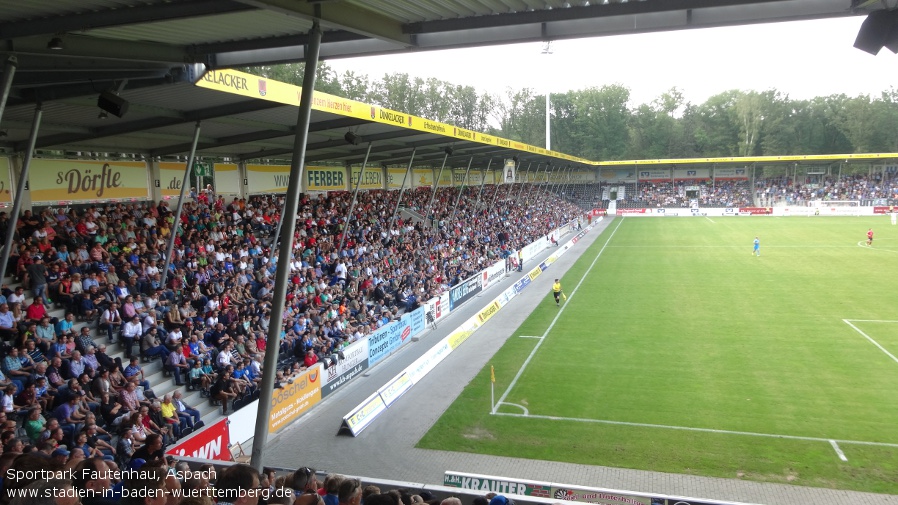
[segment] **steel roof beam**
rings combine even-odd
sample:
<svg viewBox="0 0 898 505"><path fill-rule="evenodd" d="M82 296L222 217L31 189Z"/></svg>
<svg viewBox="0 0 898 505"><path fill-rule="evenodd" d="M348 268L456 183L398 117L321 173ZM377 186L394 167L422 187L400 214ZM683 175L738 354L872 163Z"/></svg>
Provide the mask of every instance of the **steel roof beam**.
<svg viewBox="0 0 898 505"><path fill-rule="evenodd" d="M67 71L61 70L30 72L16 74L15 87L28 88L59 86L65 86L87 82L106 81L120 81L124 79L131 80L152 79L162 79L169 73L168 69L144 70L127 70L119 71L113 70L93 71L87 70Z"/></svg>
<svg viewBox="0 0 898 505"><path fill-rule="evenodd" d="M115 86L117 80L97 80L91 83L69 84L19 89L18 98L14 103L17 105L58 100L62 100L98 94L98 90L108 89ZM162 78L150 79L141 79L129 82L128 90L171 84L168 75ZM10 105L14 102L10 96Z"/></svg>
<svg viewBox="0 0 898 505"><path fill-rule="evenodd" d="M244 101L192 111L185 112L181 118L159 117L148 118L124 123L117 122L101 127L93 129L92 133L87 135L67 134L52 135L38 139L37 148L45 148L61 144L71 144L110 136L121 135L177 125L249 112L264 110L280 107L282 104L258 100L244 100ZM24 146L17 146L17 148L24 148Z"/></svg>
<svg viewBox="0 0 898 505"><path fill-rule="evenodd" d="M324 3L302 2L294 0L236 0L241 3L262 9L308 20L318 19L324 27L341 29L409 47L413 46L412 37L405 32L401 23L378 12L360 7L346 2Z"/></svg>
<svg viewBox="0 0 898 505"><path fill-rule="evenodd" d="M492 15L416 22L405 25L406 33L417 34L491 28L509 26L548 23L559 21L572 21L593 18L632 15L733 6L771 3L771 0L674 0L672 1L633 1L622 3L592 3L588 6L503 13Z"/></svg>
<svg viewBox="0 0 898 505"><path fill-rule="evenodd" d="M251 6L224 0L182 0L178 2L164 3L156 3L126 8L106 9L78 14L69 14L62 16L15 21L0 23L0 39L7 39L40 35L46 35L111 27L115 27L214 15L251 10L256 10Z"/></svg>
<svg viewBox="0 0 898 505"><path fill-rule="evenodd" d="M66 48L62 51L57 51L47 48L47 37L39 36L6 40L2 42L2 50L22 55L29 55L52 56L67 62L73 59L98 59L127 61L130 66L135 62L152 62L163 63L167 65L188 63L192 61L192 57L185 48L164 43L121 40L115 40L79 35L68 34L61 37Z"/></svg>
<svg viewBox="0 0 898 505"><path fill-rule="evenodd" d="M346 141L342 139L335 139L307 145L307 157L319 160L337 159L327 153L314 153L311 151L331 149L341 147L346 145ZM247 160L279 156L285 154L289 154L293 151L289 149L274 149L272 150L262 150L246 153L240 156L240 160ZM409 134L404 132L392 132L384 134L367 136L363 137L365 142L382 140L398 137Z"/></svg>
<svg viewBox="0 0 898 505"><path fill-rule="evenodd" d="M285 137L293 134L280 131L255 131L249 133L236 135L200 142L197 147L198 150L203 150L230 145L233 145ZM191 148L192 144L186 144L182 143L149 151L150 156L164 156L186 152Z"/></svg>
<svg viewBox="0 0 898 505"><path fill-rule="evenodd" d="M250 40L228 41L194 45L190 49L193 53L198 55L222 53L241 51L254 51L277 48L294 47L300 48L308 43L308 34L303 34L261 38ZM344 30L332 30L323 33L322 42L327 43L367 40L367 36Z"/></svg>

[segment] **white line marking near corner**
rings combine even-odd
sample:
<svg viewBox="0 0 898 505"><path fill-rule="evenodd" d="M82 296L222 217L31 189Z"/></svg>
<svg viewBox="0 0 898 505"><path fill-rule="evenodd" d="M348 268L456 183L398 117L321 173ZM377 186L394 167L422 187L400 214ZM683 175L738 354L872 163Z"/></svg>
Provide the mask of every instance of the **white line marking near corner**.
<svg viewBox="0 0 898 505"><path fill-rule="evenodd" d="M530 338L537 339L541 339L544 338L540 336L526 335L520 335L519 338Z"/></svg>
<svg viewBox="0 0 898 505"><path fill-rule="evenodd" d="M512 390L528 365L535 355L545 340L545 338L557 322L567 307L567 303L561 307L553 320L538 341L505 391L496 403L497 406L504 403L511 390ZM583 274L579 282L569 296L572 299L593 268L599 258L608 245L618 229L625 219L620 219L618 224L609 236L605 243L597 254L587 270ZM491 414L496 414L496 407L493 407Z"/></svg>
<svg viewBox="0 0 898 505"><path fill-rule="evenodd" d="M897 363L898 363L898 358L892 354L877 342L861 330L850 321L852 320L843 319L843 323L844 322L850 326L878 348Z"/></svg>
<svg viewBox="0 0 898 505"><path fill-rule="evenodd" d="M709 218L710 217L704 216L707 220L715 224L716 224L716 222Z"/></svg>
<svg viewBox="0 0 898 505"><path fill-rule="evenodd" d="M838 444L835 440L830 440L829 442L838 456L840 460L847 462L848 460L841 449L840 448Z"/></svg>
<svg viewBox="0 0 898 505"><path fill-rule="evenodd" d="M607 420L563 417L533 414L527 415L508 413L496 413L495 415L510 417L525 417L531 419L541 419L545 420L590 423L673 430L758 437L817 442L827 442L831 443L839 442L843 444L898 448L898 443L875 442L858 440L838 440L825 438L793 435L763 433L681 426Z"/></svg>

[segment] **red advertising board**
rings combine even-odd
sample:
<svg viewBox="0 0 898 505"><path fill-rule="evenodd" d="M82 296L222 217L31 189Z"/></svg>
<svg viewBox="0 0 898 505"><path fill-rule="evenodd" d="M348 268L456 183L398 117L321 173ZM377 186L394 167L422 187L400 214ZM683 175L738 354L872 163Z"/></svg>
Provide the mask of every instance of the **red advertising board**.
<svg viewBox="0 0 898 505"><path fill-rule="evenodd" d="M229 449L230 443L227 417L200 431L167 450L166 455L180 456L223 461L233 461Z"/></svg>
<svg viewBox="0 0 898 505"><path fill-rule="evenodd" d="M740 207L738 212L741 214L760 215L766 215L771 213L772 209L765 207Z"/></svg>
<svg viewBox="0 0 898 505"><path fill-rule="evenodd" d="M617 209L616 213L619 216L629 214L646 214L646 208L629 208L627 209Z"/></svg>

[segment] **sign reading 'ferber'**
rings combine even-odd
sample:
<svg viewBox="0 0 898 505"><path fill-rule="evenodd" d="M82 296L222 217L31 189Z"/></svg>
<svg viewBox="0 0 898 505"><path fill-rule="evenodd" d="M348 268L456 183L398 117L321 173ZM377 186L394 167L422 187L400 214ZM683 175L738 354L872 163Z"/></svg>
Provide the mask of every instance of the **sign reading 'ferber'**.
<svg viewBox="0 0 898 505"><path fill-rule="evenodd" d="M140 162L56 160L47 160L41 159L32 161L29 178L32 202L63 201L87 201L101 199L148 199L147 164Z"/></svg>
<svg viewBox="0 0 898 505"><path fill-rule="evenodd" d="M343 168L311 167L306 167L306 171L305 175L306 181L306 189L311 190L346 190L346 183L345 172Z"/></svg>

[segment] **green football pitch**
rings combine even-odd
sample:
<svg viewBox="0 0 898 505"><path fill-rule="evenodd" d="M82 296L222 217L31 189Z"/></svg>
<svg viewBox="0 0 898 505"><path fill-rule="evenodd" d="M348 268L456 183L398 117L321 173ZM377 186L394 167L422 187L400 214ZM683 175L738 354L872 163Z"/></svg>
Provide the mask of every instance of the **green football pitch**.
<svg viewBox="0 0 898 505"><path fill-rule="evenodd" d="M898 494L898 229L886 216L844 217L619 218L613 221L561 280L569 299L558 309L549 294L489 362L495 369L495 413L491 413L489 365L481 371L419 443L418 447L686 474ZM876 235L872 248L865 245L866 231L872 227ZM760 257L751 254L754 236L760 236Z"/></svg>

